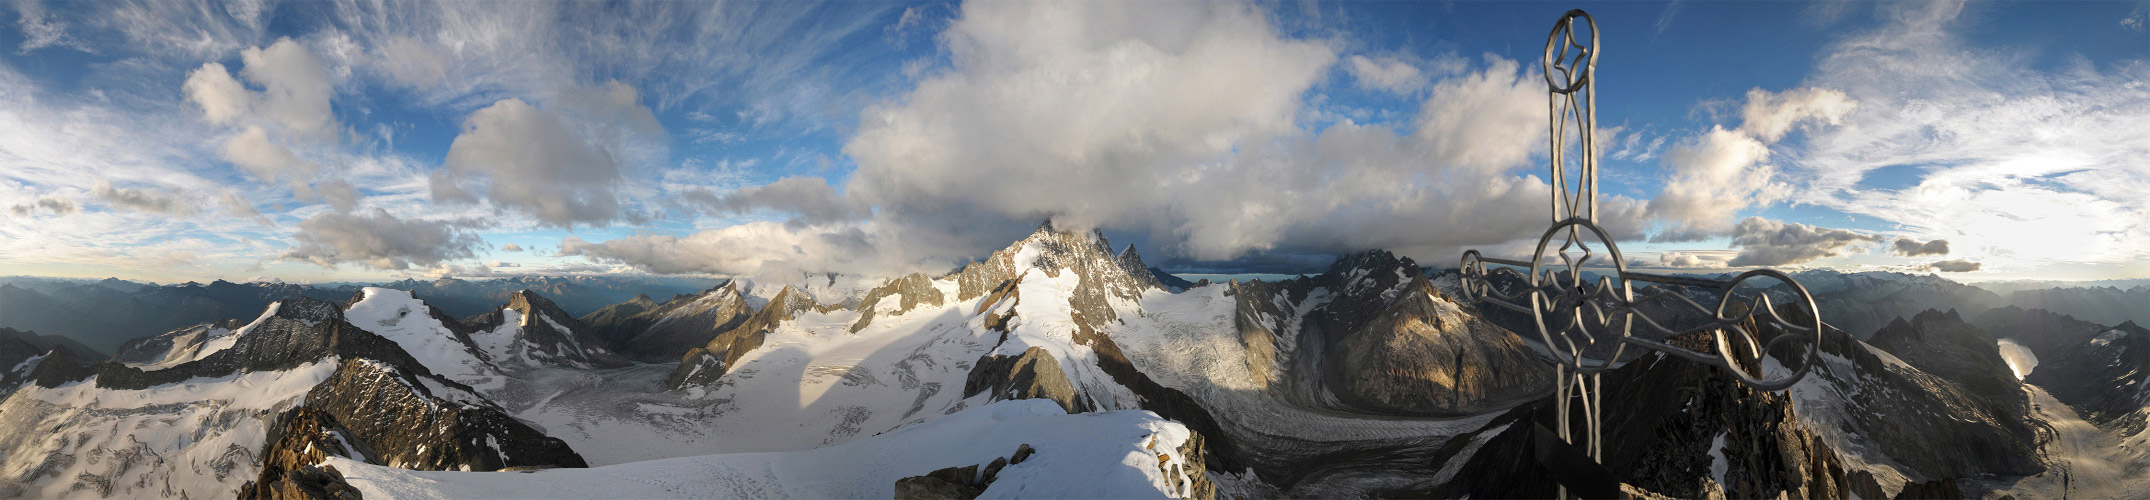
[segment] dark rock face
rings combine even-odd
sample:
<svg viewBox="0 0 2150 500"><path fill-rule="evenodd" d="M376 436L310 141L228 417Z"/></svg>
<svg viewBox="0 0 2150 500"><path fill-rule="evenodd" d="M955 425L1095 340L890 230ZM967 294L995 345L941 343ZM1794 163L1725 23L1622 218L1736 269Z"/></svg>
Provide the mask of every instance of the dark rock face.
<svg viewBox="0 0 2150 500"><path fill-rule="evenodd" d="M1846 498L1851 491L1841 459L1827 443L1799 422L1786 395L1758 392L1737 383L1721 370L1654 353L1602 374L1604 413L1603 470L1625 489L1678 498ZM1432 467L1456 467L1453 481L1427 492L1401 492L1413 496L1493 498L1547 498L1556 495L1560 480L1575 481L1588 474L1565 468L1549 468L1545 463L1559 463L1557 458L1538 455L1538 440L1559 438L1537 434L1557 427L1552 397L1514 408L1479 431L1453 438Z"/></svg>
<svg viewBox="0 0 2150 500"><path fill-rule="evenodd" d="M1908 322L1899 319L1875 333L1866 343L1888 352L1922 371L1929 373L1968 389L1970 394L1991 400L2009 415L2028 415L2028 399L2000 354L1994 336L1966 323L1954 310L1944 312L1928 310L1915 316Z"/></svg>
<svg viewBox="0 0 2150 500"><path fill-rule="evenodd" d="M718 332L706 345L689 350L682 358L681 363L667 380L668 388L675 390L689 387L713 384L732 368L747 353L761 346L765 335L783 322L791 319L800 312L817 309L821 307L802 292L787 286L768 302L761 311L757 311L746 320L729 329Z"/></svg>
<svg viewBox="0 0 2150 500"><path fill-rule="evenodd" d="M1889 353L1856 340L1840 330L1825 330L1821 348L1821 364L1793 390L1808 392L1813 404L1835 407L1814 409L1821 415L1835 415L1844 434L1863 440L1868 449L1882 453L1925 479L1944 479L1996 475L2030 475L2045 470L2031 446L2036 435L2022 413L2013 413L2013 407L1974 393L1949 380L1920 370L1906 362L1897 363L1883 358Z"/></svg>
<svg viewBox="0 0 2150 500"><path fill-rule="evenodd" d="M528 290L514 293L505 307L473 318L465 323L472 329L471 340L478 346L493 346L484 353L496 364L507 366L538 366L544 364L558 364L586 368L623 367L629 362L610 351L603 340L591 334L588 327L569 315L552 302ZM520 328L506 331L500 328L510 321L516 321ZM506 339L488 337L512 333L517 337ZM507 316L507 311L516 311L517 317Z"/></svg>
<svg viewBox="0 0 2150 500"><path fill-rule="evenodd" d="M492 471L512 467L586 467L586 462L560 439L552 438L492 406L452 402L432 389L470 393L470 388L427 374L414 374L383 363L360 359L345 360L327 380L308 393L306 407L316 409L343 424L353 436L373 449L369 457L376 463L418 470L455 470Z"/></svg>
<svg viewBox="0 0 2150 500"><path fill-rule="evenodd" d="M261 454L262 466L258 480L245 483L237 495L242 499L357 499L363 497L332 467L318 467L329 455L370 462L371 453L362 440L336 422L333 416L314 408L299 407L286 412L268 430L269 438Z"/></svg>
<svg viewBox="0 0 2150 500"><path fill-rule="evenodd" d="M660 305L645 294L639 294L625 302L609 305L577 318L591 328L590 332L610 345L620 348L614 349L624 355L628 355L624 348L626 341L642 332L648 325L647 318L641 317L643 313L656 308Z"/></svg>
<svg viewBox="0 0 2150 500"><path fill-rule="evenodd" d="M936 470L923 476L914 476L899 479L895 485L894 498L900 500L967 500L976 498L983 494L986 485L974 485L969 483L975 482L977 465L962 467L953 467Z"/></svg>
<svg viewBox="0 0 2150 500"><path fill-rule="evenodd" d="M1727 498L1759 498L1785 496L1792 498L1845 498L1849 495L1844 466L1834 450L1799 421L1790 398L1784 394L1761 392L1740 384L1722 370L1654 353L1604 374L1605 435L1610 441L1604 448L1607 468L1641 488L1678 498L1695 498L1719 491ZM1709 479L1721 469L1722 483Z"/></svg>
<svg viewBox="0 0 2150 500"><path fill-rule="evenodd" d="M2012 340L2028 349L2043 362L2058 361L2065 357L2074 347L2085 343L2111 329L2105 326L2043 309L2025 309L2013 306L1990 309L1978 315L1974 322L1978 327L1995 336Z"/></svg>
<svg viewBox="0 0 2150 500"><path fill-rule="evenodd" d="M1399 497L1453 498L1556 498L1560 492L1557 474L1540 464L1535 454L1534 427L1541 403L1550 403L1550 398L1507 411L1478 430L1456 436L1438 450L1427 468L1442 470L1453 467L1455 472L1449 481L1424 491L1399 491L1387 496Z"/></svg>
<svg viewBox="0 0 2150 500"><path fill-rule="evenodd" d="M0 338L0 394L5 394L29 380L35 364L30 361L47 352L30 343L16 338Z"/></svg>
<svg viewBox="0 0 2150 500"><path fill-rule="evenodd" d="M1867 343L1893 355L1944 384L1951 385L1972 404L1970 408L1953 408L1949 415L1977 415L1977 419L1990 425L1983 433L1991 435L1991 444L2000 448L1989 455L2014 458L2015 464L2002 463L1984 471L1997 473L2042 471L2031 443L2035 443L2036 430L2028 424L2030 418L2029 397L1999 354L1994 336L1968 324L1953 310L1945 312L1929 310L1917 315L1907 322L1900 319L1876 332ZM1929 479L1971 478L1974 472L1963 470L1956 473L1937 475Z"/></svg>
<svg viewBox="0 0 2150 500"><path fill-rule="evenodd" d="M1170 291L1178 291L1185 290L1190 283L1148 266L1134 246L1129 243L1114 259L1116 263L1120 265L1122 271L1141 287L1163 289ZM1169 277L1185 285L1168 285L1163 281L1164 277Z"/></svg>
<svg viewBox="0 0 2150 500"><path fill-rule="evenodd" d="M57 335L43 335L29 331L21 331L8 328L0 327L0 339L8 339L20 341L35 347L37 352L44 352L60 346L65 346L84 360L93 361L99 361L108 357L101 352L71 338Z"/></svg>
<svg viewBox="0 0 2150 500"><path fill-rule="evenodd" d="M64 384L85 379L97 374L95 368L83 362L70 350L63 345L54 348L44 356L30 372L28 376L29 381L43 387L51 388Z"/></svg>
<svg viewBox="0 0 2150 500"><path fill-rule="evenodd" d="M2086 420L2124 436L2138 434L2148 425L2143 409L2150 400L2150 388L2143 387L2143 373L2150 373L2150 330L2129 322L2116 326L2066 350L2051 359L2041 356L2039 367L2027 378L2028 382L2044 388L2058 400L2076 409Z"/></svg>
<svg viewBox="0 0 2150 500"><path fill-rule="evenodd" d="M1550 392L1553 387L1553 372L1508 331L1488 323L1460 307L1420 277L1361 329L1348 333L1338 344L1339 369L1329 371L1329 383L1343 403L1375 413L1418 415L1463 415L1499 410Z"/></svg>
<svg viewBox="0 0 2150 500"><path fill-rule="evenodd" d="M1023 444L1009 457L996 458L982 469L977 465L942 468L921 476L913 476L899 479L895 485L894 498L901 499L936 500L947 499L966 500L978 497L997 479L997 473L1007 466L1022 463L1034 454L1035 450L1027 444Z"/></svg>
<svg viewBox="0 0 2150 500"><path fill-rule="evenodd" d="M308 465L289 470L279 471L275 479L263 478L267 482L259 483L249 482L239 492L238 498L245 500L265 499L314 500L326 499L337 500L363 500L363 495L349 484L341 472L331 466L320 466Z"/></svg>
<svg viewBox="0 0 2150 500"><path fill-rule="evenodd" d="M620 353L636 360L648 362L676 362L692 349L704 346L719 333L736 327L748 319L753 311L733 282L694 295L678 297L602 328L627 331L613 343Z"/></svg>
<svg viewBox="0 0 2150 500"><path fill-rule="evenodd" d="M1209 284L1206 279L1200 282L1192 282L1156 267L1150 267L1146 270L1161 286L1174 293Z"/></svg>
<svg viewBox="0 0 2150 500"><path fill-rule="evenodd" d="M963 394L966 398L983 393L990 394L991 400L1044 399L1054 401L1070 414L1091 411L1092 406L1088 400L1081 398L1078 390L1070 383L1055 356L1042 348L1030 347L1018 356L987 355L980 358L969 373Z"/></svg>

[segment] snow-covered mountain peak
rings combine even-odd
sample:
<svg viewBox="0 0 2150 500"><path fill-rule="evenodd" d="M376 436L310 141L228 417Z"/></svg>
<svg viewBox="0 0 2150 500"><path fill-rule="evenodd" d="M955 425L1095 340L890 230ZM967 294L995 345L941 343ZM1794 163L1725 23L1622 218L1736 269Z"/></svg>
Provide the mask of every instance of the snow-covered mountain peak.
<svg viewBox="0 0 2150 500"><path fill-rule="evenodd" d="M505 308L519 311L522 315L521 324L526 327L541 317L557 323L562 323L573 318L555 303L531 290L524 289L511 294Z"/></svg>
<svg viewBox="0 0 2150 500"><path fill-rule="evenodd" d="M498 367L475 345L470 335L457 329L453 320L439 316L432 308L403 290L371 287L362 290L359 300L348 307L344 313L353 325L392 341L429 369L451 380L483 390L497 389L504 386L505 378Z"/></svg>
<svg viewBox="0 0 2150 500"><path fill-rule="evenodd" d="M586 368L620 366L627 363L610 351L588 326L567 314L551 301L526 288L512 294L509 301L498 310L472 318L466 323L475 330L469 334L472 344L492 362L502 367L537 367L551 362Z"/></svg>
<svg viewBox="0 0 2150 500"><path fill-rule="evenodd" d="M1039 278L1058 278L1071 273L1076 281L1071 288L1075 300L1082 302L1097 302L1107 297L1134 302L1147 288L1163 289L1132 248L1115 254L1105 236L1094 231L1078 232L1057 230L1048 222L1031 235L989 255L985 260L971 263L951 276L959 285L958 300L973 299L1009 280L1019 279L1035 271ZM1098 317L1109 320L1116 316L1099 309L1100 304L1077 305Z"/></svg>

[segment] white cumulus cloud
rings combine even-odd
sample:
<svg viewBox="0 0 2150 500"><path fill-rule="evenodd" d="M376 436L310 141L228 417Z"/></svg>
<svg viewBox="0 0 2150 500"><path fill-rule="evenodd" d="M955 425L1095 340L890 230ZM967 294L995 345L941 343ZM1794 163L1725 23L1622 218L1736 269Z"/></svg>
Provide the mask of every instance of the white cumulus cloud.
<svg viewBox="0 0 2150 500"><path fill-rule="evenodd" d="M1363 88L1407 95L1422 88L1428 83L1426 75L1417 67L1407 62L1392 58L1375 59L1360 55L1354 55L1347 59L1347 70L1353 77L1356 83Z"/></svg>
<svg viewBox="0 0 2150 500"><path fill-rule="evenodd" d="M330 105L333 87L321 60L305 47L288 38L281 38L266 47L251 47L241 51L243 67L240 73L249 80L264 87L258 99L261 104L260 110L292 133L317 137L328 137L337 126Z"/></svg>
<svg viewBox="0 0 2150 500"><path fill-rule="evenodd" d="M554 106L540 107L518 99L504 99L470 114L450 146L444 165L431 179L432 199L442 203L476 201L480 192L497 207L521 211L550 226L604 225L623 217L618 191L624 169L631 166L633 141L661 136L662 131L633 88L615 81L607 86L571 93L557 100Z"/></svg>
<svg viewBox="0 0 2150 500"><path fill-rule="evenodd" d="M475 248L483 242L478 237L450 222L400 218L381 209L371 214L322 213L302 221L294 237L300 244L283 255L282 259L308 262L324 267L333 267L348 263L357 263L377 269L407 269L412 265L431 266L447 260L473 257Z"/></svg>
<svg viewBox="0 0 2150 500"><path fill-rule="evenodd" d="M1777 266L1806 264L1820 259L1853 253L1855 248L1880 241L1880 236L1849 230L1819 227L1798 223L1751 217L1744 220L1733 230L1732 245L1740 248L1740 253L1726 264L1732 266Z"/></svg>

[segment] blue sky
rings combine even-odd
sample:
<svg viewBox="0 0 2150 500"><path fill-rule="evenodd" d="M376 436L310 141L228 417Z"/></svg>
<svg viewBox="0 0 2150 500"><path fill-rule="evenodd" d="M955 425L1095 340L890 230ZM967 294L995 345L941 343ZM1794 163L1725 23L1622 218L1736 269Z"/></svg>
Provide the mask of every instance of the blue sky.
<svg viewBox="0 0 2150 500"><path fill-rule="evenodd" d="M591 273L673 273L777 277L827 271L873 275L941 270L1019 239L1041 220L1100 229L1170 270L1205 273L1290 273L1318 270L1337 252L1379 247L1445 266L1465 247L1526 255L1546 223L1546 102L1537 64L1547 31L1565 8L1587 8L1602 29L1597 92L1604 220L1631 266L1688 273L1757 266L1941 272L1958 280L2150 278L2150 170L2149 5L2141 2L1883 3L1698 2L992 3L245 3L16 2L0 10L0 231L0 275L111 276L158 281L273 278L294 281Z"/></svg>

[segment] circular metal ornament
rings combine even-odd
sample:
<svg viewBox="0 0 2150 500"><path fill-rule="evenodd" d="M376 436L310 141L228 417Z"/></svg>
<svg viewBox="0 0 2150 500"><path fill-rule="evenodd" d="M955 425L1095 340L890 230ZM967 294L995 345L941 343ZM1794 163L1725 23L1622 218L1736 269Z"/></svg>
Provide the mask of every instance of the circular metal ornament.
<svg viewBox="0 0 2150 500"><path fill-rule="evenodd" d="M1624 352L1632 324L1627 316L1633 313L1619 306L1609 312L1598 308L1599 295L1611 294L1614 301L1624 304L1634 299L1632 289L1627 280L1621 279L1615 292L1612 280L1603 278L1595 286L1582 275L1582 268L1594 255L1580 236L1584 228L1603 243L1617 273L1626 273L1616 242L1601 228L1584 218L1569 218L1553 225L1542 236L1531 263L1530 286L1535 290L1545 290L1549 286L1566 292L1552 298L1542 293L1531 293L1531 311L1546 349L1555 361L1585 375L1595 374L1612 365ZM1581 260L1568 261L1563 253L1566 275L1565 280L1555 274L1559 270L1545 269L1547 251L1564 229L1567 234L1563 249L1580 244L1585 253ZM1608 333L1616 321L1620 324L1613 340L1617 345L1612 354L1594 363L1588 362L1584 354L1596 345L1598 333ZM1547 323L1547 312L1567 314L1555 320L1567 320L1566 326L1552 327L1560 323ZM1570 331L1583 334L1583 341L1579 342L1569 335ZM1590 327L1595 323L1608 332L1593 332ZM1585 317L1590 312L1598 313L1596 318ZM1556 334L1562 342L1555 344Z"/></svg>
<svg viewBox="0 0 2150 500"><path fill-rule="evenodd" d="M1758 341L1752 333L1737 325L1716 329L1713 334L1715 346L1723 365L1745 384L1762 391L1774 391L1784 389L1798 382L1813 367L1822 341L1823 325L1818 308L1810 292L1790 276L1772 269L1756 269L1740 274L1723 287L1713 315L1720 321L1740 319L1726 314L1740 284L1752 278L1765 277L1774 279L1788 286L1796 295L1805 313L1794 319L1805 320L1801 325L1781 316L1765 290L1751 307L1762 310L1749 310L1742 315L1748 318L1772 322L1785 331L1765 343ZM1765 374L1749 373L1734 356L1742 351L1759 366L1765 354L1777 346L1802 340L1801 332L1811 335L1799 366L1783 378L1767 379ZM1741 351L1731 344L1734 333L1739 336Z"/></svg>
<svg viewBox="0 0 2150 500"><path fill-rule="evenodd" d="M1593 18L1583 10L1577 9L1568 12L1558 21L1548 39L1541 65L1544 76L1552 92L1562 94L1571 93L1586 86L1593 74L1598 53L1598 32ZM1588 45L1578 42L1575 26L1576 19L1582 20L1588 32Z"/></svg>

